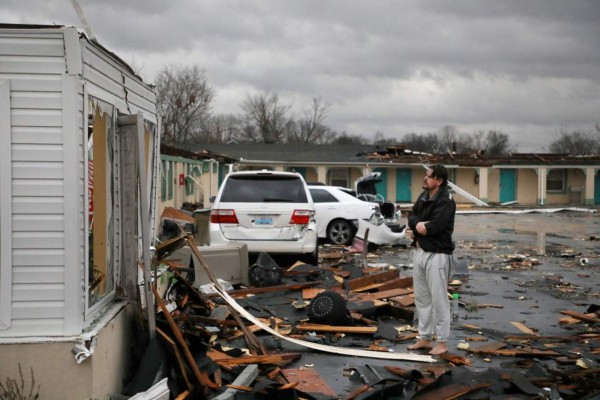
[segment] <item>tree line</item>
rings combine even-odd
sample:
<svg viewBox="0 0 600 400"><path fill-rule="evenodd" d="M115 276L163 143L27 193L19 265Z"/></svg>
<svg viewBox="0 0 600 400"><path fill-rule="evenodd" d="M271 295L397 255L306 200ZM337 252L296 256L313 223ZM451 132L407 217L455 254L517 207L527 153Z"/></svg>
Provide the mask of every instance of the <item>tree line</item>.
<svg viewBox="0 0 600 400"><path fill-rule="evenodd" d="M401 144L414 151L433 153L477 153L489 155L505 155L516 151L516 147L510 140L508 135L499 130L479 131L468 133L459 132L456 127L449 125L440 128L437 132L419 133L407 133L399 138L389 138L379 131L369 140L363 135L336 131L327 126L326 120L332 107L331 103L319 97L313 97L298 116L291 112L291 105L284 104L276 93L267 92L253 95L248 94L241 102L242 113L238 115L219 115L211 113L215 93L208 81L205 70L196 65L188 66L169 65L164 67L158 75L156 83L157 101L162 123L162 141L182 147L205 143L228 143L233 141L241 143L364 144L372 144L383 147ZM561 132L548 147L549 152L583 155L600 154L600 124L595 124L595 130L588 132Z"/></svg>

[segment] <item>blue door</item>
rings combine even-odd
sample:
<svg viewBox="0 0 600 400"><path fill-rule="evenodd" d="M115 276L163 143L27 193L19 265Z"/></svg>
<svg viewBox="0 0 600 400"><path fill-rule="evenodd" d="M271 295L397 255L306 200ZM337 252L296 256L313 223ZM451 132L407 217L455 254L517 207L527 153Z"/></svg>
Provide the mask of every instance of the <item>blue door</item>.
<svg viewBox="0 0 600 400"><path fill-rule="evenodd" d="M396 202L411 202L411 182L412 178L411 169L401 169L396 169Z"/></svg>
<svg viewBox="0 0 600 400"><path fill-rule="evenodd" d="M376 172L380 172L380 174L381 182L377 183L375 187L377 194L383 197L383 200L387 200L387 169L378 169L380 168L373 170Z"/></svg>
<svg viewBox="0 0 600 400"><path fill-rule="evenodd" d="M499 202L502 203L514 201L516 200L516 169L500 169L500 187Z"/></svg>
<svg viewBox="0 0 600 400"><path fill-rule="evenodd" d="M594 186L594 204L600 204L600 170L598 171L597 171L595 175Z"/></svg>

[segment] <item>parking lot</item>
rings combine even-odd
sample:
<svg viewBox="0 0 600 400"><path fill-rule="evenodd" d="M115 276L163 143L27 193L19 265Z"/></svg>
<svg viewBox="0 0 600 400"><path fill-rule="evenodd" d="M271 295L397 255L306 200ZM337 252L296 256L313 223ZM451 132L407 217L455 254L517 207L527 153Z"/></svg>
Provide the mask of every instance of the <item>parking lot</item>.
<svg viewBox="0 0 600 400"><path fill-rule="evenodd" d="M591 328L582 322L562 324L558 321L565 316L560 311L569 310L585 313L589 306L597 303L600 292L598 275L600 271L600 218L596 212L568 211L551 213L495 214L457 214L454 238L457 244L458 267L453 278L462 281L456 289L460 294L461 305L458 319L454 321L448 353L465 357L470 363L469 369L481 372L516 362L520 357L480 355L456 348L461 343L465 343L469 337L480 336L489 341L513 335L524 335L528 330L532 335L549 336L568 336ZM365 359L320 353L306 352L291 368L314 368L342 399L364 382L350 378L346 372L354 365L395 366L403 369L425 371L432 369L432 364ZM412 272L412 251L402 246L380 247L369 255L368 262L373 265L390 265L400 269L400 276L410 276ZM389 343L390 352L406 352L411 341ZM433 367L454 368L446 361L440 359ZM361 263L361 257L356 257L351 263ZM397 326L405 324L403 320L395 320ZM303 351L293 346L293 351ZM355 345L365 345L359 341Z"/></svg>

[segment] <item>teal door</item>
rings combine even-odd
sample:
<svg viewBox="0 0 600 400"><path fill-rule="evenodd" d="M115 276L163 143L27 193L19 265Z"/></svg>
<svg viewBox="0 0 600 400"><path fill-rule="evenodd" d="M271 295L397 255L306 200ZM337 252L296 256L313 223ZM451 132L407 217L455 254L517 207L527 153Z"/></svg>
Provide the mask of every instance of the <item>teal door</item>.
<svg viewBox="0 0 600 400"><path fill-rule="evenodd" d="M514 201L516 200L516 169L500 169L500 187L499 202L502 203Z"/></svg>
<svg viewBox="0 0 600 400"><path fill-rule="evenodd" d="M295 172L299 173L306 181L306 168L304 167L294 167L292 168Z"/></svg>
<svg viewBox="0 0 600 400"><path fill-rule="evenodd" d="M411 202L411 182L412 178L411 169L396 169L396 202Z"/></svg>
<svg viewBox="0 0 600 400"><path fill-rule="evenodd" d="M597 171L595 175L594 186L594 204L600 204L600 170L598 171Z"/></svg>
<svg viewBox="0 0 600 400"><path fill-rule="evenodd" d="M380 172L380 174L381 182L377 183L375 187L377 194L383 197L383 200L387 200L387 169L377 169L373 170L376 172Z"/></svg>

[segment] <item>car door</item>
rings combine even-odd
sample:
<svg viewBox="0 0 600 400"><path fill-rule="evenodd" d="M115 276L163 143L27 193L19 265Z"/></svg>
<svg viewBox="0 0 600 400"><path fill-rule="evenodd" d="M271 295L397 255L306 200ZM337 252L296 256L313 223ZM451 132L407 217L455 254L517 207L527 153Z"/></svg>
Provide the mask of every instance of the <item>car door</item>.
<svg viewBox="0 0 600 400"><path fill-rule="evenodd" d="M322 238L326 237L326 233L327 227L330 221L337 217L340 211L341 204L337 198L325 189L317 188L310 188L311 198L312 196L315 209L315 217L317 224L317 233L318 237Z"/></svg>

